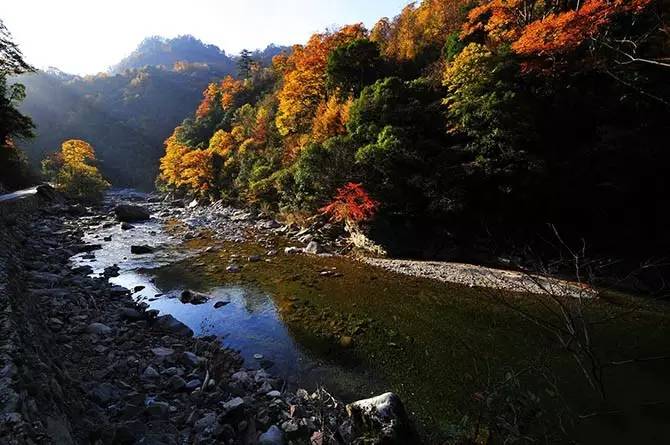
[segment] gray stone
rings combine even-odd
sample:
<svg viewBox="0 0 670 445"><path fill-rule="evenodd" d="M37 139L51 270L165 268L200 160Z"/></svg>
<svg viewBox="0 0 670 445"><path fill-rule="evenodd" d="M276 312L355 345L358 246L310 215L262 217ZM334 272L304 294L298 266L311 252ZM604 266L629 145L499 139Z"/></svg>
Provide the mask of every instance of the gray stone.
<svg viewBox="0 0 670 445"><path fill-rule="evenodd" d="M266 432L260 435L258 443L260 445L284 445L283 433L276 425L272 425Z"/></svg>
<svg viewBox="0 0 670 445"><path fill-rule="evenodd" d="M160 375L156 369L151 366L147 366L147 367L144 371L141 377L146 380L151 380L155 379L160 378Z"/></svg>
<svg viewBox="0 0 670 445"><path fill-rule="evenodd" d="M184 379L177 375L172 375L168 380L167 384L169 388L170 388L175 391L180 391L186 388L187 383Z"/></svg>
<svg viewBox="0 0 670 445"><path fill-rule="evenodd" d="M113 329L108 326L101 323L92 323L88 325L87 329L86 329L88 333L99 335L108 335L112 334L112 330Z"/></svg>
<svg viewBox="0 0 670 445"><path fill-rule="evenodd" d="M190 367L197 367L201 365L205 360L204 358L198 356L192 352L188 351L187 351L182 354L181 361L186 365Z"/></svg>
<svg viewBox="0 0 670 445"><path fill-rule="evenodd" d="M250 383L251 382L251 378L247 372L245 371L238 371L231 376L231 380L244 384Z"/></svg>
<svg viewBox="0 0 670 445"><path fill-rule="evenodd" d="M321 247L319 243L315 241L310 241L306 247L305 247L304 251L309 254L318 254L322 251Z"/></svg>
<svg viewBox="0 0 670 445"><path fill-rule="evenodd" d="M127 205L123 204L115 207L114 211L118 220L124 222L131 222L144 221L150 219L150 212L146 209L142 207L133 205Z"/></svg>
<svg viewBox="0 0 670 445"><path fill-rule="evenodd" d="M164 347L155 347L157 348L152 348L151 351L158 357L163 358L171 355L175 352L173 349Z"/></svg>
<svg viewBox="0 0 670 445"><path fill-rule="evenodd" d="M224 403L223 406L224 410L229 413L234 411L244 406L245 402L244 401L241 397L236 397Z"/></svg>
<svg viewBox="0 0 670 445"><path fill-rule="evenodd" d="M353 429L357 435L371 435L378 436L383 443L396 444L410 443L412 434L407 415L400 399L396 394L388 392L381 395L367 399L360 400L347 405L346 408L348 414L353 423Z"/></svg>
<svg viewBox="0 0 670 445"><path fill-rule="evenodd" d="M130 291L126 288L122 286L117 285L110 287L110 294L115 297L118 296L124 296L130 294Z"/></svg>
<svg viewBox="0 0 670 445"><path fill-rule="evenodd" d="M120 311L121 318L132 321L136 321L142 319L142 314L138 311L134 309L130 308L122 308Z"/></svg>
<svg viewBox="0 0 670 445"><path fill-rule="evenodd" d="M156 320L155 325L159 328L176 334L182 336L188 337L193 336L193 331L187 326L183 323L179 321L169 314L168 314L157 317Z"/></svg>
<svg viewBox="0 0 670 445"><path fill-rule="evenodd" d="M235 264L231 264L226 267L226 271L232 273L237 273L241 271L241 267L239 265Z"/></svg>
<svg viewBox="0 0 670 445"><path fill-rule="evenodd" d="M145 410L148 416L155 418L164 418L168 416L169 410L169 404L165 402L152 402L147 406Z"/></svg>
<svg viewBox="0 0 670 445"><path fill-rule="evenodd" d="M211 412L207 412L199 419L194 423L194 430L199 433L207 432L207 430L212 430L216 426L217 422L217 417L215 413Z"/></svg>
<svg viewBox="0 0 670 445"><path fill-rule="evenodd" d="M190 391L194 390L198 388L202 385L202 383L200 379L193 379L189 381L188 381L185 386L185 389Z"/></svg>

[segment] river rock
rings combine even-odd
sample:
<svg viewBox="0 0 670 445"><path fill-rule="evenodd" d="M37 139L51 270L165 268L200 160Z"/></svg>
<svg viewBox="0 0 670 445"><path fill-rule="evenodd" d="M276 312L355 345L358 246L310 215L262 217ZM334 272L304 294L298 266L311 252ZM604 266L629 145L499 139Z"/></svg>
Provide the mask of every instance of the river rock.
<svg viewBox="0 0 670 445"><path fill-rule="evenodd" d="M300 248L293 246L289 247L287 247L284 249L284 253L288 255L294 255L302 252L303 250Z"/></svg>
<svg viewBox="0 0 670 445"><path fill-rule="evenodd" d="M130 230L134 228L134 226L126 222L123 222L121 225L121 229L125 231L128 230Z"/></svg>
<svg viewBox="0 0 670 445"><path fill-rule="evenodd" d="M204 303L208 301L210 297L208 295L198 292L190 290L184 290L180 295L180 301L183 303L188 303L196 305Z"/></svg>
<svg viewBox="0 0 670 445"><path fill-rule="evenodd" d="M360 400L347 405L346 409L353 423L353 428L357 436L369 435L378 436L382 443L395 444L399 445L411 442L412 433L408 418L400 398L392 392L388 392L381 395L367 399Z"/></svg>
<svg viewBox="0 0 670 445"><path fill-rule="evenodd" d="M185 388L188 391L192 391L200 387L202 384L201 380L197 379L192 379L186 383Z"/></svg>
<svg viewBox="0 0 670 445"><path fill-rule="evenodd" d="M284 445L283 433L276 425L273 425L264 433L259 437L258 445Z"/></svg>
<svg viewBox="0 0 670 445"><path fill-rule="evenodd" d="M322 252L322 251L321 247L319 243L315 241L310 241L308 244L304 249L305 253L312 254L318 254Z"/></svg>
<svg viewBox="0 0 670 445"><path fill-rule="evenodd" d="M194 430L199 433L202 433L212 429L216 426L217 422L217 418L216 414L212 412L208 412L199 419L194 423Z"/></svg>
<svg viewBox="0 0 670 445"><path fill-rule="evenodd" d="M236 397L224 403L223 406L224 410L228 413L230 413L240 408L245 404L244 400L240 397Z"/></svg>
<svg viewBox="0 0 670 445"><path fill-rule="evenodd" d="M151 366L147 366L147 367L142 374L142 378L146 380L151 380L155 379L160 378L160 375L156 369Z"/></svg>
<svg viewBox="0 0 670 445"><path fill-rule="evenodd" d="M146 245L132 245L131 248L131 253L134 254L144 254L153 253L155 249L153 247Z"/></svg>
<svg viewBox="0 0 670 445"><path fill-rule="evenodd" d="M178 375L172 375L168 380L167 384L169 388L170 388L174 391L180 391L184 389L186 387L187 383L183 378Z"/></svg>
<svg viewBox="0 0 670 445"><path fill-rule="evenodd" d="M112 332L112 328L104 324L100 323L92 323L88 325L87 330L88 333L99 335L110 335Z"/></svg>
<svg viewBox="0 0 670 445"><path fill-rule="evenodd" d="M149 417L156 418L162 418L167 417L169 410L169 404L165 402L152 402L147 406L145 411Z"/></svg>
<svg viewBox="0 0 670 445"><path fill-rule="evenodd" d="M251 378L247 372L245 371L239 371L231 375L231 380L243 384L247 384L251 382Z"/></svg>
<svg viewBox="0 0 670 445"><path fill-rule="evenodd" d="M241 271L241 267L239 265L235 264L231 264L226 267L226 271L232 273L237 273Z"/></svg>
<svg viewBox="0 0 670 445"><path fill-rule="evenodd" d="M134 222L145 221L150 218L150 212L146 209L140 206L132 205L122 204L115 207L114 211L118 220L124 222Z"/></svg>
<svg viewBox="0 0 670 445"><path fill-rule="evenodd" d="M178 335L188 337L193 336L193 331L187 326L183 323L179 321L169 314L165 314L156 318L155 325L160 329L172 332Z"/></svg>
<svg viewBox="0 0 670 445"><path fill-rule="evenodd" d="M218 301L214 304L214 308L218 309L230 303L229 301Z"/></svg>
<svg viewBox="0 0 670 445"><path fill-rule="evenodd" d="M196 367L201 365L205 360L204 358L198 356L192 352L188 351L187 351L182 354L181 361L184 365L186 365L190 367Z"/></svg>
<svg viewBox="0 0 670 445"><path fill-rule="evenodd" d="M143 318L142 314L138 311L132 308L123 308L120 310L120 314L121 318L131 321L135 321L139 320Z"/></svg>
<svg viewBox="0 0 670 445"><path fill-rule="evenodd" d="M160 358L164 358L173 355L175 351L173 349L165 347L156 347L151 349L151 350L154 354L155 355Z"/></svg>
<svg viewBox="0 0 670 445"><path fill-rule="evenodd" d="M118 297L123 296L130 294L130 291L126 288L122 286L116 285L110 288L110 295L114 297Z"/></svg>

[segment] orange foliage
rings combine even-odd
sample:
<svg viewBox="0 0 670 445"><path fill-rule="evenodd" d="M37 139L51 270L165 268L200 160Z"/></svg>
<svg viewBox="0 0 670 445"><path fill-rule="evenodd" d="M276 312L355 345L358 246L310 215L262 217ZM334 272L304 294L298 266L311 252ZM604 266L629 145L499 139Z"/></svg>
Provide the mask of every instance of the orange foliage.
<svg viewBox="0 0 670 445"><path fill-rule="evenodd" d="M203 98L196 111L196 118L202 118L208 115L214 108L218 102L224 110L229 108L234 105L235 98L240 92L244 90L244 81L235 79L228 74L220 83L210 83L203 93Z"/></svg>
<svg viewBox="0 0 670 445"><path fill-rule="evenodd" d="M320 209L322 213L330 216L332 220L338 222L343 221L351 223L357 223L371 219L376 213L379 203L371 198L361 184L357 183L349 183L338 189L335 198L331 203Z"/></svg>
<svg viewBox="0 0 670 445"><path fill-rule="evenodd" d="M229 108L234 104L234 100L237 94L239 94L244 88L244 81L235 79L229 75L222 80L220 85L221 95L221 104L224 110Z"/></svg>
<svg viewBox="0 0 670 445"><path fill-rule="evenodd" d="M573 51L589 38L598 36L602 29L611 22L615 15L629 12L638 11L648 6L653 0L634 0L630 1L618 0L614 1L600 0L586 0L578 10L571 10L560 13L547 15L544 19L533 22L526 26L518 40L511 45L515 52L523 56L565 54Z"/></svg>
<svg viewBox="0 0 670 445"><path fill-rule="evenodd" d="M279 133L285 136L294 133L308 133L317 110L320 103L326 99L326 74L327 60L331 51L337 47L354 40L367 37L367 32L362 24L344 26L339 31L313 35L305 46L296 46L286 62L284 83L278 95L279 107L276 123Z"/></svg>
<svg viewBox="0 0 670 445"><path fill-rule="evenodd" d="M199 105L196 111L196 117L201 118L209 114L220 97L220 91L219 86L215 83L210 83L203 93L203 99Z"/></svg>
<svg viewBox="0 0 670 445"><path fill-rule="evenodd" d="M489 45L509 44L516 53L525 57L542 56L552 56L571 53L591 38L597 38L616 15L629 12L638 12L650 5L653 0L584 0L578 9L568 8L568 3L561 3L565 9L557 11L557 5L552 2L547 3L534 0L490 0L469 11L468 18L462 29L461 38L465 39L479 36L484 38Z"/></svg>

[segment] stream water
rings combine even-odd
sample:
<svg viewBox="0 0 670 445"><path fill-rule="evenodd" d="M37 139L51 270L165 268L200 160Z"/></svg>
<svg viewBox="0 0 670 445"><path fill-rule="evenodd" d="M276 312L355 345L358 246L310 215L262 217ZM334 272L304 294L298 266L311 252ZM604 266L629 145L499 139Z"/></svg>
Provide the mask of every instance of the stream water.
<svg viewBox="0 0 670 445"><path fill-rule="evenodd" d="M297 255L264 256L266 248L254 243L224 242L205 237L185 242L179 233L166 229L166 219L153 219L123 231L119 224L95 224L83 235L86 242L102 245L102 249L72 257L73 266L90 265L96 275L113 265L119 265L119 275L109 280L132 290L135 299L164 314L169 313L193 329L196 335L216 335L225 346L239 350L248 368L266 367L274 374L285 379L289 386L313 389L320 384L347 401L390 390L399 394L421 427L441 438L460 421L472 401L472 395L504 373L537 363L538 358L556 354L555 348L536 327L490 301L487 291L394 274L346 258ZM650 311L607 329L599 339L618 346L623 337L629 342L618 353L632 351L636 354L669 346L670 318L665 312ZM635 370L638 374L612 374L611 379L626 406L661 395L669 401L670 385L667 365L640 364ZM668 414L649 410L617 420L595 418L579 432L586 440L596 437L608 443L621 443L638 436L639 425L670 425ZM582 409L591 409L583 380L564 359L557 359L560 378L566 382L566 396ZM202 305L183 304L178 297L185 288L208 294L211 298ZM622 301L604 301L596 303L595 310L606 317L621 310ZM153 254L131 255L130 245L146 245L157 248ZM225 268L233 260L243 266L240 273L228 273ZM246 262L248 255L261 255L261 262ZM338 270L336 276L323 276L323 270ZM634 388L627 383L635 377L642 383ZM627 334L633 330L644 335L637 338Z"/></svg>

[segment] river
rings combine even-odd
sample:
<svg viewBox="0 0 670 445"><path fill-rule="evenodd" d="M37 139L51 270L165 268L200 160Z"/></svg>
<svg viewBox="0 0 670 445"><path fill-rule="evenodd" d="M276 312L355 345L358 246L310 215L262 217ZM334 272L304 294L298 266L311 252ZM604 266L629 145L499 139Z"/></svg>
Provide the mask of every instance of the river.
<svg viewBox="0 0 670 445"><path fill-rule="evenodd" d="M97 275L109 266L119 265L119 275L110 281L133 290L134 299L184 322L198 335L214 335L226 346L240 351L248 368L264 367L284 379L289 387L313 389L321 384L346 401L389 390L398 393L429 441L444 440L458 428L463 417L472 411L473 397L509 374L550 363L571 405L585 411L596 409L600 403L587 396L587 387L570 362L538 328L495 302L486 289L437 282L388 272L346 257L330 256L283 255L282 249L286 242L279 236L264 236L261 240L220 240L203 230L195 236L184 236L183 220L169 212L157 213L153 219L125 231L108 219L92 221L83 238L89 243L101 244L101 250L72 257L74 266L89 265ZM640 434L639 425L658 427L658 417L670 398L667 364L637 364L624 373L612 373L611 380L623 408L661 397L661 411L652 408L625 416L626 423L597 415L576 429L584 440L607 438L612 443L621 443ZM609 347L617 343L616 355L668 348L669 314L654 307L620 320L600 332L598 338ZM616 295L593 303L592 311L607 316L624 311L629 298ZM201 305L184 304L177 298L186 289L202 292L212 297ZM151 254L131 255L130 245L148 245L157 249ZM510 294L511 298L528 299L527 308L540 311L542 307L527 296ZM644 334L644 340L628 335L632 328ZM229 264L240 265L241 272L228 272ZM627 383L634 377L641 383L633 388ZM276 255L266 255L272 246L280 253Z"/></svg>

